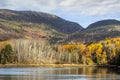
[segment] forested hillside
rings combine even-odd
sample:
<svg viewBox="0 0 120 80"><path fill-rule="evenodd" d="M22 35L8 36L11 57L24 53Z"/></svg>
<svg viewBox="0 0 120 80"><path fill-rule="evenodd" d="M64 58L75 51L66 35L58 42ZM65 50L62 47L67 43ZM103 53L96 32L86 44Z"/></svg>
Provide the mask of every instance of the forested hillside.
<svg viewBox="0 0 120 80"><path fill-rule="evenodd" d="M0 9L0 39L1 41L5 40L14 39L18 39L22 38L29 39L38 39L42 41L48 41L53 42L53 43L63 39L64 38L68 35L77 31L79 31L83 29L79 24L65 20L55 15L50 14L41 12L29 11L16 11L4 9Z"/></svg>
<svg viewBox="0 0 120 80"><path fill-rule="evenodd" d="M110 19L106 20L102 20L89 25L87 28L81 31L74 33L70 36L67 38L66 39L65 43L66 41L71 42L79 42L86 43L97 42L101 40L103 40L109 37L113 38L118 37L120 36L120 21L116 20L113 20Z"/></svg>

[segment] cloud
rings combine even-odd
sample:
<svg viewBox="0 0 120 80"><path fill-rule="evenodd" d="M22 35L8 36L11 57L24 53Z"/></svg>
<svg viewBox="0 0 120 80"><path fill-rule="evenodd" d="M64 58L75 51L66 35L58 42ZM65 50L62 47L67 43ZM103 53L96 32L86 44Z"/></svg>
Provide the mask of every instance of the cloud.
<svg viewBox="0 0 120 80"><path fill-rule="evenodd" d="M60 5L64 7L67 7L74 6L74 4L75 4L79 1L77 0L65 0L61 1Z"/></svg>
<svg viewBox="0 0 120 80"><path fill-rule="evenodd" d="M29 10L42 11L46 11L44 12L48 11L47 12L55 10L57 7L56 8L57 3L56 5L57 1L55 0L48 0L50 1L42 0L1 0L0 3L0 5L1 3L0 8L4 8L16 10ZM7 5L2 5L2 4L6 4Z"/></svg>
<svg viewBox="0 0 120 80"><path fill-rule="evenodd" d="M95 16L99 15L103 15L113 13L120 12L119 8L120 10L120 0L62 0L61 4L60 4L63 9L63 11L66 11L70 13L70 12L76 15L80 15L78 14L82 15Z"/></svg>
<svg viewBox="0 0 120 80"><path fill-rule="evenodd" d="M16 10L31 10L40 11L52 13L58 14L73 15L80 16L78 15L93 16L99 16L109 14L120 13L120 0L47 0L49 1L45 0L0 0L0 7L1 9L4 8Z"/></svg>

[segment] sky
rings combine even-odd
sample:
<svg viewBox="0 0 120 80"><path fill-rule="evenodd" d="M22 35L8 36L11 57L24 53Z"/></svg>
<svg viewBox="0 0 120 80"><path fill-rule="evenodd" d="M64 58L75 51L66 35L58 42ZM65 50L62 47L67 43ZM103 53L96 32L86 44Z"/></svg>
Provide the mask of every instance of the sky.
<svg viewBox="0 0 120 80"><path fill-rule="evenodd" d="M33 11L44 12L56 15L70 21L76 22L83 26L85 28L90 24L94 22L106 19L115 19L120 20L120 0L0 0L0 9L8 9L20 11L31 10Z"/></svg>

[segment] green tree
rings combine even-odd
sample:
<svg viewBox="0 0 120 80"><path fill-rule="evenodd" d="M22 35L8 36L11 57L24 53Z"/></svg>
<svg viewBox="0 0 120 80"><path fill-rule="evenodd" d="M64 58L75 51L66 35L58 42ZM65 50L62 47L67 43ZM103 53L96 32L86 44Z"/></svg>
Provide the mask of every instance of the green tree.
<svg viewBox="0 0 120 80"><path fill-rule="evenodd" d="M7 44L9 45L7 45L1 50L0 57L0 63L4 64L8 63L12 63L14 58L13 57L13 53L11 45Z"/></svg>

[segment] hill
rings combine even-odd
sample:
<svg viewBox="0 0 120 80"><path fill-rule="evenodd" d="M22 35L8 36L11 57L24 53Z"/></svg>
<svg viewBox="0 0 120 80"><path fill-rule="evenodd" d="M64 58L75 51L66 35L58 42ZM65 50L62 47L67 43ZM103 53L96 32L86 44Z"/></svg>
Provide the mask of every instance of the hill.
<svg viewBox="0 0 120 80"><path fill-rule="evenodd" d="M4 9L0 9L0 40L4 40L14 38L36 38L46 40L57 40L61 39L67 35L83 29L79 24L65 20L55 15L47 14L47 13L31 11L16 11Z"/></svg>
<svg viewBox="0 0 120 80"><path fill-rule="evenodd" d="M112 38L120 36L120 21L116 20L101 20L103 21L99 21L88 26L89 27L83 30L84 31L77 32L73 34L66 39L66 41L73 42L77 42L90 43L94 41L94 42L102 40L106 38L112 37L110 38Z"/></svg>
<svg viewBox="0 0 120 80"><path fill-rule="evenodd" d="M120 21L113 19L107 19L109 20L104 20L98 21L89 25L87 28L88 29L100 27L111 25L120 25Z"/></svg>

